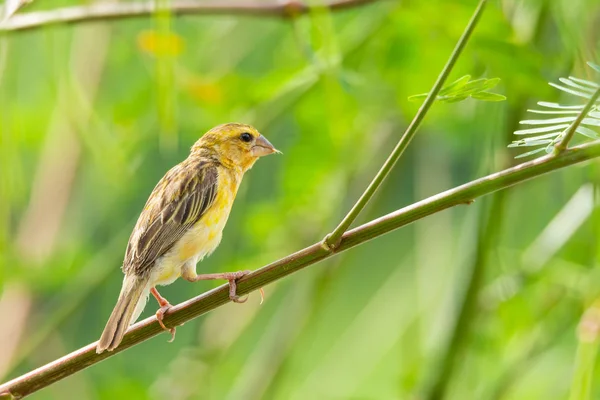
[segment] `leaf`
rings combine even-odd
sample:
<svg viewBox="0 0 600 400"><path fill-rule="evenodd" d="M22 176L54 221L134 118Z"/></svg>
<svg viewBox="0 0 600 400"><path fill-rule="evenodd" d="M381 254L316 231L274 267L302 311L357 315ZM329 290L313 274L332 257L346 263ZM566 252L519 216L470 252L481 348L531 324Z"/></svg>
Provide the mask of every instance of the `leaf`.
<svg viewBox="0 0 600 400"><path fill-rule="evenodd" d="M588 99L592 97L592 95L587 93L585 93L571 89L561 85L556 84L556 83L551 82L548 84L560 90L570 94Z"/></svg>
<svg viewBox="0 0 600 400"><path fill-rule="evenodd" d="M600 73L600 65L596 64L592 62L587 62L588 65L595 70Z"/></svg>
<svg viewBox="0 0 600 400"><path fill-rule="evenodd" d="M466 99L470 96L457 96L444 100L444 102L451 103L453 103L461 101Z"/></svg>
<svg viewBox="0 0 600 400"><path fill-rule="evenodd" d="M580 84L589 86L593 89L597 89L600 85L599 85L594 82L570 76L569 79Z"/></svg>
<svg viewBox="0 0 600 400"><path fill-rule="evenodd" d="M542 110L528 109L527 112L538 114L548 114L565 115L569 114L578 115L580 111L556 111Z"/></svg>
<svg viewBox="0 0 600 400"><path fill-rule="evenodd" d="M472 95L470 96L473 98L478 100L487 101L493 101L493 102L506 100L506 96L499 94L488 92L480 92Z"/></svg>
<svg viewBox="0 0 600 400"><path fill-rule="evenodd" d="M527 110L535 114L558 116L547 118L541 118L519 121L521 125L540 126L535 128L518 130L513 133L517 135L537 135L514 141L507 147L523 147L539 145L544 145L545 147L520 155L516 158L525 157L545 150L549 154L555 151L554 145L564 137L569 127L574 126L575 122L586 105L564 105L557 103L539 101L538 105L552 110ZM569 76L568 78L558 78L561 84L548 83L552 86L564 92L580 97L590 99L600 87L600 85L594 82ZM600 127L600 105L588 104L591 108L574 131L591 139L600 139L600 134L586 126ZM589 62L589 66L600 72L600 66Z"/></svg>
<svg viewBox="0 0 600 400"><path fill-rule="evenodd" d="M435 101L440 101L450 103L458 102L466 99L470 97L477 100L486 101L502 101L507 100L505 96L486 91L498 85L500 78L493 78L489 79L483 78L472 80L470 75L465 75L443 88L438 94ZM409 95L408 100L413 102L422 101L428 96L428 92L410 96Z"/></svg>
<svg viewBox="0 0 600 400"><path fill-rule="evenodd" d="M584 105L562 105L557 103L540 101L537 104L543 107L559 109L570 110L582 110L584 107Z"/></svg>
<svg viewBox="0 0 600 400"><path fill-rule="evenodd" d="M521 158L529 156L535 154L545 151L545 148L539 148L516 156L515 158Z"/></svg>
<svg viewBox="0 0 600 400"><path fill-rule="evenodd" d="M455 94L465 97L465 98L472 94L481 92L485 90L490 89L496 86L499 82L499 78L492 79L480 79L470 82L455 92Z"/></svg>
<svg viewBox="0 0 600 400"><path fill-rule="evenodd" d="M522 135L547 132L556 131L562 132L561 131L569 127L569 124L561 124L563 125L558 125L546 127L535 128L522 130L518 130L513 133L516 135Z"/></svg>
<svg viewBox="0 0 600 400"><path fill-rule="evenodd" d="M584 127L580 125L580 126L577 127L576 132L581 134L592 139L600 139L600 135L598 133L591 129Z"/></svg>
<svg viewBox="0 0 600 400"><path fill-rule="evenodd" d="M543 135L541 135L533 137L526 137L518 140L518 142L525 141L529 141L546 138L555 137L559 135L565 131L562 130L560 131L551 133Z"/></svg>
<svg viewBox="0 0 600 400"><path fill-rule="evenodd" d="M595 89L575 83L575 82L568 78L559 78L559 81L563 83L576 89L579 89L588 92L592 95L595 91Z"/></svg>
<svg viewBox="0 0 600 400"><path fill-rule="evenodd" d="M585 118L582 120L582 124L590 125L595 126L600 126L600 120L593 118Z"/></svg>
<svg viewBox="0 0 600 400"><path fill-rule="evenodd" d="M536 120L524 120L519 122L519 124L528 125L539 125L558 124L566 122L571 122L576 120L576 117L563 117L561 118L555 118L543 120L538 119Z"/></svg>
<svg viewBox="0 0 600 400"><path fill-rule="evenodd" d="M541 145L542 145L554 142L553 141L552 139L548 139L544 140L536 140L521 142L514 142L508 145L509 148L514 147L527 147Z"/></svg>
<svg viewBox="0 0 600 400"><path fill-rule="evenodd" d="M483 90L490 89L496 86L497 86L500 81L500 78L493 78L491 79L480 79L473 81L470 82L464 86L464 89L478 89Z"/></svg>
<svg viewBox="0 0 600 400"><path fill-rule="evenodd" d="M487 79L481 78L469 82L463 86L462 90L468 90L482 88L485 84Z"/></svg>
<svg viewBox="0 0 600 400"><path fill-rule="evenodd" d="M471 79L471 75L466 75L451 83L439 92L439 96L442 96L454 90L462 87Z"/></svg>

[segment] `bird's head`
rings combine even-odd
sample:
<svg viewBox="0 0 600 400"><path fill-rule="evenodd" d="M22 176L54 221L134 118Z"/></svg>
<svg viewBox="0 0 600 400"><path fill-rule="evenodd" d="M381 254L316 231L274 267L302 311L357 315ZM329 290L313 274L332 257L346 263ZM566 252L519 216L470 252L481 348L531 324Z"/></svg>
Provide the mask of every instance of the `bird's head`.
<svg viewBox="0 0 600 400"><path fill-rule="evenodd" d="M249 125L236 123L227 123L213 128L203 135L194 145L191 152L193 154L201 154L207 152L217 157L224 166L232 168L241 168L243 172L251 167L258 158L274 153L280 153L272 144L253 127Z"/></svg>

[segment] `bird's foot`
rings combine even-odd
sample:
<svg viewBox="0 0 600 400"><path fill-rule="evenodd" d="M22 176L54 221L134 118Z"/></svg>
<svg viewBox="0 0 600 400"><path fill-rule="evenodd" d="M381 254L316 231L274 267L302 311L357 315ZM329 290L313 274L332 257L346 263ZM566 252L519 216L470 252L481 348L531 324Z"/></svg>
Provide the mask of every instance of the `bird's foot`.
<svg viewBox="0 0 600 400"><path fill-rule="evenodd" d="M226 273L230 276L227 279L229 283L230 289L229 297L233 302L238 303L245 303L248 299L248 295L244 298L240 298L236 293L237 289L237 280L253 272L249 270L239 271L231 273ZM264 291L261 287L259 290L261 297L260 304L262 304L264 300Z"/></svg>
<svg viewBox="0 0 600 400"><path fill-rule="evenodd" d="M157 310L155 315L160 326L166 331L170 332L172 338L168 341L169 343L174 341L176 332L176 328L175 327L171 328L169 328L164 324L163 320L164 316L172 306L171 304L167 302L167 303L163 305Z"/></svg>
<svg viewBox="0 0 600 400"><path fill-rule="evenodd" d="M237 295L237 280L252 272L248 270L241 271L226 273L224 273L224 279L228 280L229 286L229 297L233 302L238 303L244 303L248 300L248 296L242 298Z"/></svg>
<svg viewBox="0 0 600 400"><path fill-rule="evenodd" d="M155 314L158 322L161 327L166 331L171 332L171 339L168 341L172 343L175 337L176 329L175 327L171 328L166 327L163 321L165 315L172 306L165 298L161 296L155 288L151 288L150 292L156 299L160 307Z"/></svg>
<svg viewBox="0 0 600 400"><path fill-rule="evenodd" d="M209 274L205 274L190 276L183 275L184 279L189 281L194 282L201 280L209 280L220 279L227 280L229 284L229 296L230 300L236 303L244 303L248 300L247 296L243 298L237 295L237 281L243 277L253 272L249 270L245 270L243 271L229 272ZM264 292L262 288L260 289L261 299L260 304L262 304L264 300Z"/></svg>

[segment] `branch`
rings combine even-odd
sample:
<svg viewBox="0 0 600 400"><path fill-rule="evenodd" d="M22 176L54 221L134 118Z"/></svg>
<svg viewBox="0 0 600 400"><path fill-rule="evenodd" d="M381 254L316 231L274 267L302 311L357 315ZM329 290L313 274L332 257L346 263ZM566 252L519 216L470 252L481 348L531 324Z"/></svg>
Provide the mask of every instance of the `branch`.
<svg viewBox="0 0 600 400"><path fill-rule="evenodd" d="M240 279L237 292L241 295L247 294L313 264L425 217L458 205L471 203L474 199L555 170L600 157L600 140L591 143L571 148L556 156L548 155L484 177L428 198L374 220L344 233L339 246L334 250L319 243L315 244L263 267ZM6 383L0 385L0 399L17 399L26 396L144 341L163 332L155 317L150 317L132 326L119 347L112 352L95 353L96 342L91 344L48 364ZM172 307L165 316L164 322L169 326L178 326L229 302L228 285L224 285Z"/></svg>
<svg viewBox="0 0 600 400"><path fill-rule="evenodd" d="M48 11L33 12L17 15L0 24L0 33L38 29L49 25L60 24L74 24L97 21L102 21L146 17L155 13L160 9L155 1L112 3L99 3L87 6L66 7ZM187 15L242 15L287 18L295 17L309 12L317 6L307 5L298 0L261 4L242 2L225 2L217 1L211 2L191 0L175 0L169 3L169 9L172 15L176 16ZM335 0L324 5L331 11L337 11L356 7L374 2L378 0Z"/></svg>
<svg viewBox="0 0 600 400"><path fill-rule="evenodd" d="M482 14L488 0L480 0L478 5L472 17L455 47L451 55L419 110L393 150L383 165L359 199L333 232L326 236L323 243L327 246L332 247L336 247L344 232L346 232L352 223L360 213L372 197L383 181L388 175L415 135L422 121L432 105L469 39Z"/></svg>

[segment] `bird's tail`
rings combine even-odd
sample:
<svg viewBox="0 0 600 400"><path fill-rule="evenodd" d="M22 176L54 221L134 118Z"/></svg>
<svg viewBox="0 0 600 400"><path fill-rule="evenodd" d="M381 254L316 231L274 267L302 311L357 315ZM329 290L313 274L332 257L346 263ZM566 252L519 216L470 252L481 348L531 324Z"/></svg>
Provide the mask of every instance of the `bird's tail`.
<svg viewBox="0 0 600 400"><path fill-rule="evenodd" d="M123 284L117 303L112 312L96 348L96 352L99 354L106 350L111 351L115 349L119 344L132 321L137 306L146 288L148 281L147 277L128 276L124 279Z"/></svg>

